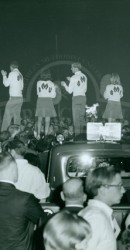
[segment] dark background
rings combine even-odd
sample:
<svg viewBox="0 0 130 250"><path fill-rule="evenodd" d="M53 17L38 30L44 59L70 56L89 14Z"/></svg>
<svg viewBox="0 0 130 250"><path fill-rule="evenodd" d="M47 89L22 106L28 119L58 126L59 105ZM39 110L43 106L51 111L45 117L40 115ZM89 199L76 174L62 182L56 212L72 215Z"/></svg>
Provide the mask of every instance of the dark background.
<svg viewBox="0 0 130 250"><path fill-rule="evenodd" d="M66 56L66 60L72 61L77 60L81 62L84 67L88 70L88 84L87 101L88 105L98 102L103 109L105 104L100 94L100 83L102 76L108 73L116 72L120 75L124 90L124 95L122 102L125 118L129 117L130 101L130 13L130 6L129 1L111 0L57 0L47 1L41 0L0 0L0 69L5 69L9 73L9 64L13 59L18 60L20 65L20 69L25 79L24 98L30 90L30 95L27 105L35 110L36 94L36 86L33 82L32 87L29 91L28 87L39 69L51 62L55 62L57 55L62 61ZM66 64L60 65L60 63L56 66L51 66L52 76L55 81L65 80L66 76L71 75L70 65ZM55 107L59 110L66 106L69 110L71 106L71 97L62 88L62 101ZM1 110L3 110L5 103L8 98L8 89L2 85L2 78L0 75L0 90ZM99 94L94 85L94 80L99 88Z"/></svg>

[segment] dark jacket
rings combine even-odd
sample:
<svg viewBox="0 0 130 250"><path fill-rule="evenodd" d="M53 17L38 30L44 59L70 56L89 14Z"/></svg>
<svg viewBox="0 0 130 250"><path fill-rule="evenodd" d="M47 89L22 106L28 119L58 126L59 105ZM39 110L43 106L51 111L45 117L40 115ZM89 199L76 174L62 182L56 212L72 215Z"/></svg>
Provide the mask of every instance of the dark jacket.
<svg viewBox="0 0 130 250"><path fill-rule="evenodd" d="M17 190L13 184L2 182L0 182L0 250L30 250L34 249L33 241L34 229L34 225L37 225L41 220L43 224L46 220L46 216L43 211L41 207L37 198L36 198L31 194Z"/></svg>

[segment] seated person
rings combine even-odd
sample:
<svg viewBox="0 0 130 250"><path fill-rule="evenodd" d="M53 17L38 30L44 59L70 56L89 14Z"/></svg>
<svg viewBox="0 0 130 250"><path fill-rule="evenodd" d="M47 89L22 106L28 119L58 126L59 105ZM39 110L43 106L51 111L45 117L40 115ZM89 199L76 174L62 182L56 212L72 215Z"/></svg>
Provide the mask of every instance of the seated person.
<svg viewBox="0 0 130 250"><path fill-rule="evenodd" d="M75 250L77 249L82 250L87 250L87 245L89 240L91 236L91 229L89 223L79 216L75 214L73 214L68 211L62 211L53 216L47 223L44 229L43 236L45 248L47 250L70 250L68 249Z"/></svg>
<svg viewBox="0 0 130 250"><path fill-rule="evenodd" d="M118 242L118 250L130 250L130 215L129 213L125 221L125 229L122 233L121 237L121 241Z"/></svg>

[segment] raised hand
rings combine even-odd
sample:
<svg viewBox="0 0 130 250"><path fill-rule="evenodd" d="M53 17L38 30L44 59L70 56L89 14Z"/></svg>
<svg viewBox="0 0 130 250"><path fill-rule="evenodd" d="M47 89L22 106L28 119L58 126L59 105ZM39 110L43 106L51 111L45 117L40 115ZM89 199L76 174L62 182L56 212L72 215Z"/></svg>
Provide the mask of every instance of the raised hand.
<svg viewBox="0 0 130 250"><path fill-rule="evenodd" d="M72 77L66 77L67 80L70 81L70 78Z"/></svg>
<svg viewBox="0 0 130 250"><path fill-rule="evenodd" d="M1 70L1 72L2 76L6 76L7 74L7 72L3 70Z"/></svg>
<svg viewBox="0 0 130 250"><path fill-rule="evenodd" d="M63 81L61 81L61 86L65 87L66 83Z"/></svg>

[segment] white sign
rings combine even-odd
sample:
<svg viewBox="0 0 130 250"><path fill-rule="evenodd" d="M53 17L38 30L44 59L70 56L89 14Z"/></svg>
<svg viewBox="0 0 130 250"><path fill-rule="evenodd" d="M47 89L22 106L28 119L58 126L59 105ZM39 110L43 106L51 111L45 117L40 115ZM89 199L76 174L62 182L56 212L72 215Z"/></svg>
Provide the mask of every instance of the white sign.
<svg viewBox="0 0 130 250"><path fill-rule="evenodd" d="M121 123L104 123L106 124L95 122L88 122L87 125L87 140L98 140L115 141L120 141L121 139Z"/></svg>

